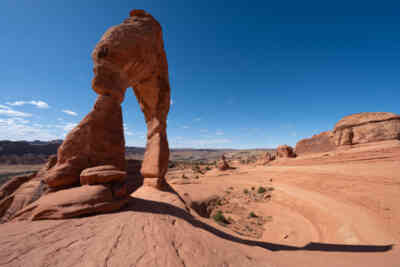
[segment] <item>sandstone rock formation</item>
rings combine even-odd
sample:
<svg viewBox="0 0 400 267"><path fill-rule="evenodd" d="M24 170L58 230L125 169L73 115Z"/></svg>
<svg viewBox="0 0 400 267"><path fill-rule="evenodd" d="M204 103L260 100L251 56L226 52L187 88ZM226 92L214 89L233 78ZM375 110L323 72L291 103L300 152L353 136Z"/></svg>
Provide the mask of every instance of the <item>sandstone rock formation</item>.
<svg viewBox="0 0 400 267"><path fill-rule="evenodd" d="M282 145L277 147L277 157L280 158L291 158L296 157L296 154L294 152L292 147L287 145Z"/></svg>
<svg viewBox="0 0 400 267"><path fill-rule="evenodd" d="M20 210L36 200L42 195L43 191L43 184L39 179L35 179L35 173L30 175L26 175L14 177L0 188L0 224L8 221Z"/></svg>
<svg viewBox="0 0 400 267"><path fill-rule="evenodd" d="M273 155L269 152L264 152L266 153L261 154L259 158L257 159L256 164L257 165L265 165L269 163L270 162L275 159L275 155Z"/></svg>
<svg viewBox="0 0 400 267"><path fill-rule="evenodd" d="M121 182L125 179L126 175L126 171L121 171L117 168L115 166L109 165L102 165L104 166L100 166L84 169L80 175L80 181L81 185L85 185L86 184L91 185L98 184L102 184L114 182Z"/></svg>
<svg viewBox="0 0 400 267"><path fill-rule="evenodd" d="M328 131L312 137L312 138L300 140L296 145L296 153L299 154L315 153L333 151L339 146L360 144L385 140L400 139L400 116L392 113L380 112L362 112L364 113L353 114L342 118L335 126L332 132Z"/></svg>
<svg viewBox="0 0 400 267"><path fill-rule="evenodd" d="M393 113L379 112L365 112L347 116L340 120L335 126L333 131L336 145L359 144L378 141L394 139L400 139L400 116Z"/></svg>
<svg viewBox="0 0 400 267"><path fill-rule="evenodd" d="M217 169L221 171L224 171L232 168L230 166L228 163L224 155L222 155L220 160L217 163Z"/></svg>
<svg viewBox="0 0 400 267"><path fill-rule="evenodd" d="M336 147L333 136L333 132L328 131L320 133L321 134L315 135L310 138L300 140L296 145L296 146L295 150L296 154L317 153L319 153L331 151L335 149Z"/></svg>
<svg viewBox="0 0 400 267"><path fill-rule="evenodd" d="M51 158L45 168L41 170L35 179L42 179L51 193L43 196L38 200L24 208L25 204L13 210L17 217L25 219L58 219L111 211L121 208L133 189L142 184L149 185L159 189L169 188L164 178L168 168L169 151L166 130L166 123L170 102L170 91L167 60L163 45L161 26L151 15L142 10L133 10L128 18L121 24L108 29L96 46L92 54L95 75L92 82L93 90L99 95L92 110L68 135L58 150L57 158ZM132 87L143 112L148 129L146 150L141 168L144 179L137 182L126 181L125 146L121 105L128 87Z"/></svg>
<svg viewBox="0 0 400 267"><path fill-rule="evenodd" d="M101 165L113 165L121 170L125 170L125 145L123 131L122 112L120 104L116 99L110 96L104 96L100 95L97 99L93 109L68 135L58 150L57 161L56 165L47 172L44 176L44 180L51 188L66 187L79 185L80 181L80 174L84 169Z"/></svg>
<svg viewBox="0 0 400 267"><path fill-rule="evenodd" d="M159 187L165 183L165 176L168 167L169 151L166 130L166 121L170 104L170 91L167 60L163 45L161 26L151 15L142 10L134 10L130 13L130 17L121 24L110 28L103 36L92 53L95 76L92 83L93 88L99 95L109 95L121 102L123 101L126 88L132 87L145 117L148 131L147 136L147 144L141 171L145 179L144 183Z"/></svg>

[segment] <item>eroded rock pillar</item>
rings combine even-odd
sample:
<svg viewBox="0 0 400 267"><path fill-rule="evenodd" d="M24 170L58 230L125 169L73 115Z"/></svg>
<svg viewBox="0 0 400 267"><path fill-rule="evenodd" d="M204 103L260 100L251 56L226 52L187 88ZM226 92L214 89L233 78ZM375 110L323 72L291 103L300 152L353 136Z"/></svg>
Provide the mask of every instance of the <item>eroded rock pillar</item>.
<svg viewBox="0 0 400 267"><path fill-rule="evenodd" d="M153 77L147 81L134 87L134 90L141 108L145 116L147 128L147 141L145 154L141 169L141 173L144 178L144 185L148 185L160 188L166 185L165 178L168 169L169 151L166 129L167 125L166 122L170 104L170 89L168 79L168 73L161 73L158 75Z"/></svg>

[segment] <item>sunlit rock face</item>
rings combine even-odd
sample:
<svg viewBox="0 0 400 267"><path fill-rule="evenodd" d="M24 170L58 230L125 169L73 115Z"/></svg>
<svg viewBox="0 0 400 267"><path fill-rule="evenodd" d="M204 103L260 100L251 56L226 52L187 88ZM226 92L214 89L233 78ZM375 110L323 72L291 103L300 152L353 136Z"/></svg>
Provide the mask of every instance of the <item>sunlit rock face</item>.
<svg viewBox="0 0 400 267"><path fill-rule="evenodd" d="M57 155L48 166L40 171L37 178L43 181L51 194L46 195L17 213L19 217L27 219L65 218L112 211L121 208L131 191L131 185L138 184L126 179L125 146L121 104L124 100L126 89L132 87L142 110L148 128L146 150L140 171L144 179L139 184L150 185L159 189L169 188L164 179L168 168L169 150L166 131L166 122L170 104L170 91L167 61L163 43L161 26L151 15L142 10L132 10L128 18L118 25L108 29L97 44L92 53L94 77L91 86L98 96L93 108L74 129L69 132L59 149Z"/></svg>

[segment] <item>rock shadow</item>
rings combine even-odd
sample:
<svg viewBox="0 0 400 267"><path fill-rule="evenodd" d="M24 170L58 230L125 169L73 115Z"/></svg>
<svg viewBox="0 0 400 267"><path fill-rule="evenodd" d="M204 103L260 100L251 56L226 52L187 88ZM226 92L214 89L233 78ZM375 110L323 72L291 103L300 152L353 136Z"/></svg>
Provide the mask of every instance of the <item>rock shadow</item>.
<svg viewBox="0 0 400 267"><path fill-rule="evenodd" d="M205 230L221 238L234 242L251 246L257 246L272 251L315 251L338 252L363 252L367 253L376 252L385 252L389 251L393 248L393 244L387 245L351 245L341 244L319 243L311 242L302 247L293 246L274 243L264 242L245 239L234 236L200 221L184 210L170 204L156 201L142 199L131 197L125 208L121 212L129 211L168 215L183 219L195 227ZM174 190L173 193L178 195Z"/></svg>

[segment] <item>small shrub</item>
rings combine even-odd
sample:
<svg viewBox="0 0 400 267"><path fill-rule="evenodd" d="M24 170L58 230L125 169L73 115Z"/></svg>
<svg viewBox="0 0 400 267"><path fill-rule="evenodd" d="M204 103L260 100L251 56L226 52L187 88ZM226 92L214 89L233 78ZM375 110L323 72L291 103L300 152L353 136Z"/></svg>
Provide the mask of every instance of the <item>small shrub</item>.
<svg viewBox="0 0 400 267"><path fill-rule="evenodd" d="M255 187L251 187L252 190L255 190Z"/></svg>
<svg viewBox="0 0 400 267"><path fill-rule="evenodd" d="M223 211L217 211L213 217L214 221L215 221L220 224L223 225L229 224L229 222L224 216L222 212Z"/></svg>
<svg viewBox="0 0 400 267"><path fill-rule="evenodd" d="M269 191L273 191L274 189L274 187L269 187L268 189Z"/></svg>
<svg viewBox="0 0 400 267"><path fill-rule="evenodd" d="M249 216L250 218L254 218L258 217L254 212L250 212Z"/></svg>
<svg viewBox="0 0 400 267"><path fill-rule="evenodd" d="M248 189L245 189L243 190L244 194L248 194L249 190L248 192Z"/></svg>
<svg viewBox="0 0 400 267"><path fill-rule="evenodd" d="M258 189L258 193L261 194L266 192L266 188L265 187L261 187L261 185Z"/></svg>

